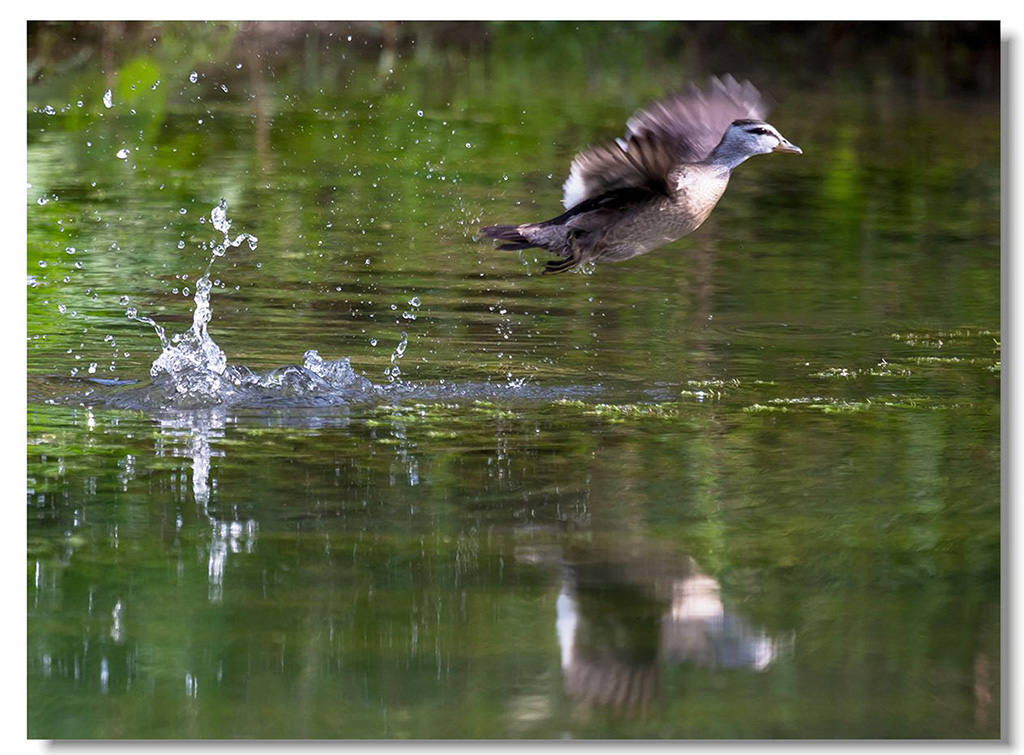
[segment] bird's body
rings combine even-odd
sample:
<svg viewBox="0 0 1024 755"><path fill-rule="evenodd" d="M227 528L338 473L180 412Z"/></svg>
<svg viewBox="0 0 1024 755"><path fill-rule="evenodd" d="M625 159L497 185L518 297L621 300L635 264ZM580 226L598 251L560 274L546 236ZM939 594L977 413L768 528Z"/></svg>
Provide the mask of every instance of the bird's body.
<svg viewBox="0 0 1024 755"><path fill-rule="evenodd" d="M548 263L544 272L562 272L587 262L617 262L643 254L693 232L706 220L726 189L732 170L752 155L774 151L801 152L762 119L769 107L754 87L728 77L723 81L713 78L709 93L692 86L688 93L651 104L628 121L626 138L586 150L575 157L564 191L565 213L544 222L482 228L482 234L501 242L504 249L546 248L562 258Z"/></svg>

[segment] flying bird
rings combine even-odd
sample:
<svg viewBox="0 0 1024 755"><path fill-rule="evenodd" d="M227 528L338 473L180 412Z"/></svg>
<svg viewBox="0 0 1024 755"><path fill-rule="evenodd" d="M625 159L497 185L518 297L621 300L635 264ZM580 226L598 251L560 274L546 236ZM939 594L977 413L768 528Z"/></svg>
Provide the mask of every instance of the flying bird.
<svg viewBox="0 0 1024 755"><path fill-rule="evenodd" d="M803 154L801 149L786 139L775 127L764 121L771 106L753 85L727 76L721 79L713 77L704 91L691 83L687 90L647 105L628 119L625 136L576 154L563 189L564 213L546 221L516 225L498 225L481 228L481 233L499 243L501 249L518 250L539 247L558 255L558 259L547 262L544 273L562 273L587 262L618 262L643 254L694 232L708 217L726 189L733 170L751 156L776 152Z"/></svg>

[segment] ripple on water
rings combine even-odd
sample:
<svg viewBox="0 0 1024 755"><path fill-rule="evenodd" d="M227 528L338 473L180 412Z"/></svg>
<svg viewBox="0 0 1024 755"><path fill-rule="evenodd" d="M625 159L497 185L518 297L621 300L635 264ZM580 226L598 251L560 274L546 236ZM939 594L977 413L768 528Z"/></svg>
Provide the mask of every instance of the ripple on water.
<svg viewBox="0 0 1024 755"><path fill-rule="evenodd" d="M770 321L740 322L730 323L717 318L708 325L706 332L734 340L739 339L746 341L759 341L789 339L821 339L888 336L888 331L876 328L852 328L847 325L818 323Z"/></svg>

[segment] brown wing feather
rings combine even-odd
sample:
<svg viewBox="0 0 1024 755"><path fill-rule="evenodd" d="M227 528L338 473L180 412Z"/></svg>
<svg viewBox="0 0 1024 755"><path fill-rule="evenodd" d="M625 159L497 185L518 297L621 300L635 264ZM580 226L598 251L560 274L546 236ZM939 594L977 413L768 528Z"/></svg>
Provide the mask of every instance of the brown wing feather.
<svg viewBox="0 0 1024 755"><path fill-rule="evenodd" d="M627 144L641 138L661 140L673 144L679 162L697 162L706 158L718 143L727 128L734 120L743 119L765 120L770 110L770 102L749 82L738 83L731 75L720 79L712 77L705 92L691 84L687 91L650 104L636 113L627 123Z"/></svg>
<svg viewBox="0 0 1024 755"><path fill-rule="evenodd" d="M591 148L578 154L573 161L569 177L564 186L563 203L568 209L586 199L622 188L640 188L656 193L667 193L666 181L672 169L682 162L698 162L708 156L732 121L744 118L764 119L771 108L767 100L750 82L738 83L731 75L722 79L712 78L705 92L692 84L686 91L652 103L635 113L628 122L625 138Z"/></svg>

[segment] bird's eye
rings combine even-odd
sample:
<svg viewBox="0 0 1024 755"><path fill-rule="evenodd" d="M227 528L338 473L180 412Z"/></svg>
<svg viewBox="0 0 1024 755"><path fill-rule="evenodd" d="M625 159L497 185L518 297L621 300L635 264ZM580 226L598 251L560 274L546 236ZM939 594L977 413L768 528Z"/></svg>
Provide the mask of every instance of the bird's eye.
<svg viewBox="0 0 1024 755"><path fill-rule="evenodd" d="M760 127L756 127L754 128L748 129L748 133L759 135L765 135L769 133L767 129Z"/></svg>

